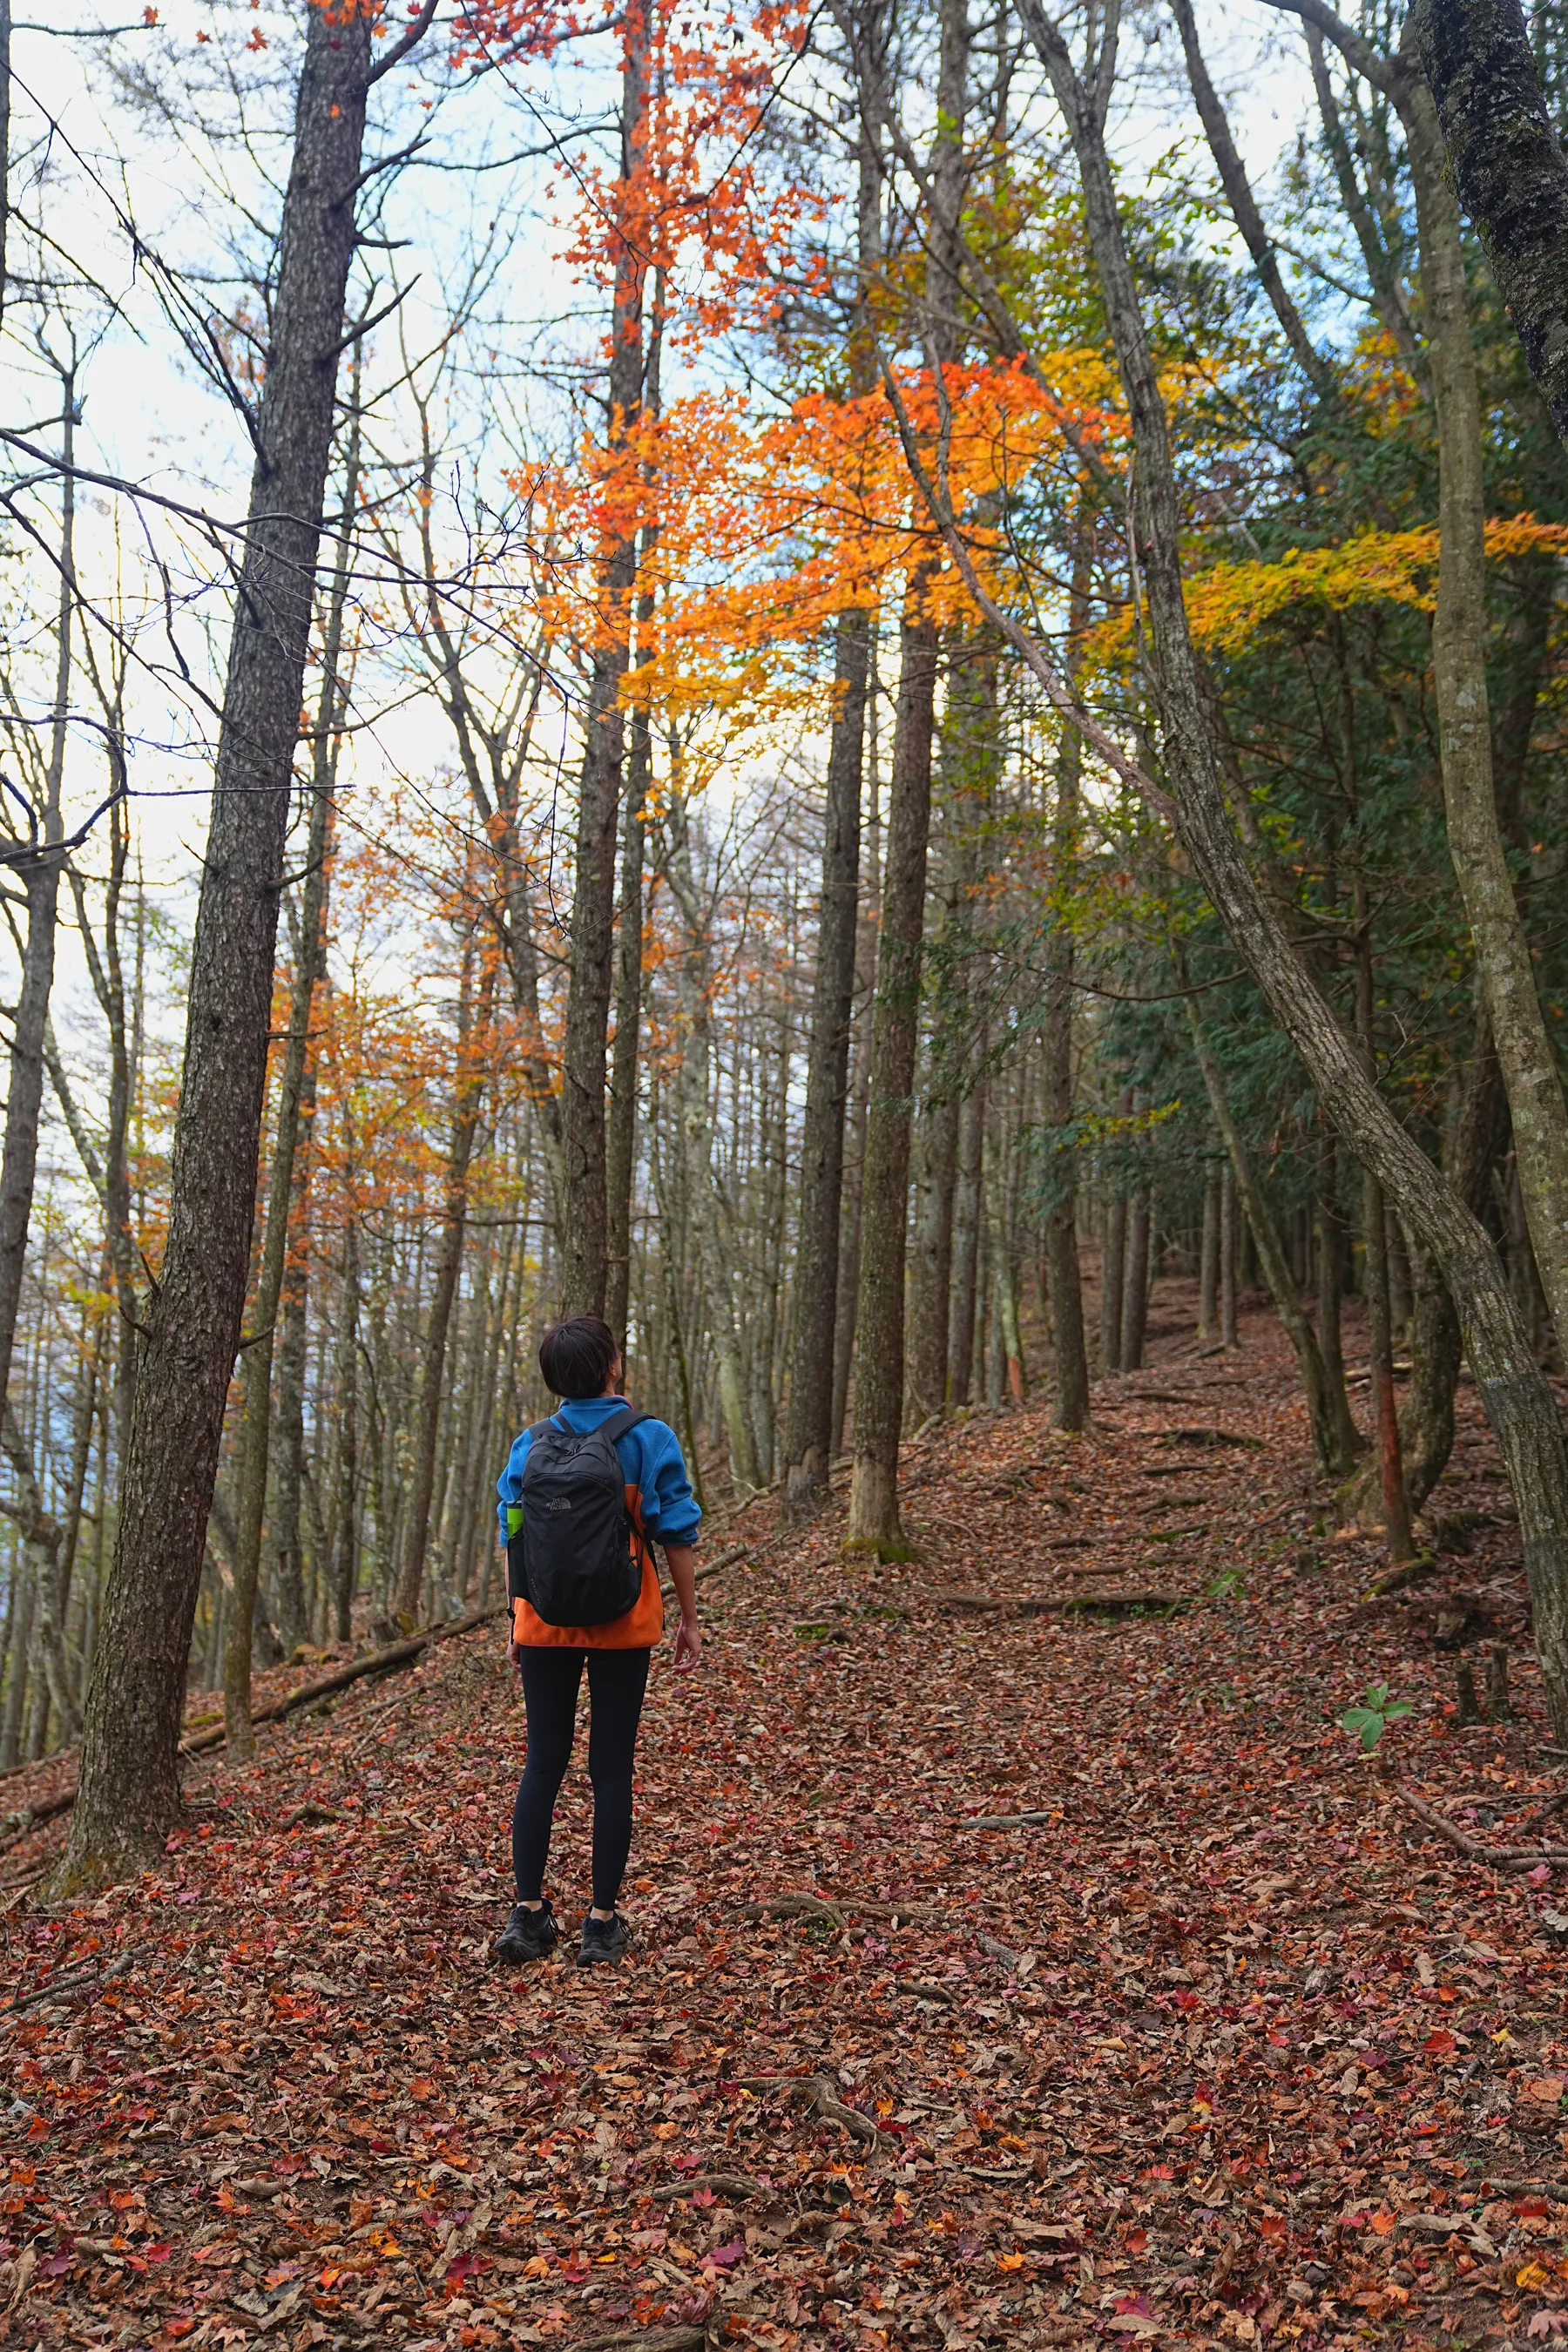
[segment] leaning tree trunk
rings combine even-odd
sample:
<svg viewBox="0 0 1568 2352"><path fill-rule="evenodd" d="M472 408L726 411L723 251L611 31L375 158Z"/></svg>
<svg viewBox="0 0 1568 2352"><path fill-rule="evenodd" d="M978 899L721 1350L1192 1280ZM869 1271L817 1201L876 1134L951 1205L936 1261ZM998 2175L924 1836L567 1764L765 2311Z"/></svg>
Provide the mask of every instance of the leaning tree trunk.
<svg viewBox="0 0 1568 2352"><path fill-rule="evenodd" d="M1523 1200L1536 1259L1561 1344L1568 1349L1568 1109L1536 983L1531 950L1505 856L1496 802L1485 651L1485 484L1479 394L1458 208L1446 175L1428 91L1417 82L1404 110L1418 219L1434 397L1438 427L1440 558L1432 647L1446 816L1453 863L1472 937L1512 1119Z"/></svg>
<svg viewBox="0 0 1568 2352"><path fill-rule="evenodd" d="M812 1515L826 1499L833 1440L834 1360L848 1072L856 959L863 753L869 669L871 615L863 610L841 614L837 628L835 671L836 700L828 761L816 950L801 1146L801 1171L795 1288L795 1319L784 1445L784 1515L795 1522Z"/></svg>
<svg viewBox="0 0 1568 2352"><path fill-rule="evenodd" d="M1440 1266L1458 1312L1470 1361L1502 1451L1519 1512L1536 1640L1554 1738L1568 1743L1568 1449L1553 1394L1532 1353L1491 1240L1394 1118L1265 900L1236 833L1207 734L1183 595L1180 509L1164 406L1129 257L1099 111L1079 80L1060 32L1036 0L1018 0L1024 22L1048 70L1074 146L1085 196L1088 230L1131 415L1142 497L1142 555L1163 734L1164 768L1184 845L1226 929L1299 1053L1331 1118Z"/></svg>
<svg viewBox="0 0 1568 2352"><path fill-rule="evenodd" d="M308 8L292 163L284 200L269 351L256 420L257 448L189 980L185 1050L174 1148L169 1236L150 1308L121 1485L121 1514L86 1706L79 1790L68 1848L52 1881L56 1895L156 1864L179 1808L177 1761L186 1664L226 1397L246 1298L271 1005L275 937L325 486L370 80L397 62L435 15L432 0L372 72L370 17Z"/></svg>

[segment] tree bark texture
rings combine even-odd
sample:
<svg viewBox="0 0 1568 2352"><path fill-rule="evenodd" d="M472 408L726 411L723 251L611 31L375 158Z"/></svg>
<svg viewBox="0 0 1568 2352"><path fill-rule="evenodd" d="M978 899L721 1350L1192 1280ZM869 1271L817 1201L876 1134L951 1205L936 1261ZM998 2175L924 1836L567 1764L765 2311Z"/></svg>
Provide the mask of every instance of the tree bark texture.
<svg viewBox="0 0 1568 2352"><path fill-rule="evenodd" d="M1415 82L1405 111L1422 249L1422 269L1440 453L1440 563L1432 645L1446 815L1453 863L1473 940L1512 1118L1526 1212L1539 1270L1558 1333L1568 1329L1568 1111L1536 985L1531 950L1503 848L1493 782L1492 740L1485 658L1485 487L1479 400L1458 210L1445 173L1428 92Z"/></svg>
<svg viewBox="0 0 1568 2352"><path fill-rule="evenodd" d="M370 19L309 9L291 166L283 205L271 341L256 424L258 446L235 618L189 982L185 1050L173 1160L170 1228L139 1372L116 1539L85 1713L79 1787L69 1842L53 1884L58 1894L133 1871L157 1860L180 1803L176 1765L188 1652L226 1401L246 1298L270 1014L276 928L354 220L370 73Z"/></svg>
<svg viewBox="0 0 1568 2352"><path fill-rule="evenodd" d="M854 1456L848 1532L849 1544L887 1558L903 1546L897 1495L897 1465L903 1402L906 1238L912 1093L918 1040L938 644L937 624L921 610L921 583L918 577L910 584L901 635L901 662L889 792L870 1076L870 1097L862 1190Z"/></svg>
<svg viewBox="0 0 1568 2352"><path fill-rule="evenodd" d="M1540 85L1521 0L1415 0L1406 22L1434 100L1458 199L1481 239L1528 364L1545 398L1558 435L1568 440L1568 164Z"/></svg>
<svg viewBox="0 0 1568 2352"><path fill-rule="evenodd" d="M327 866L333 769L330 738L340 719L339 670L351 552L351 518L358 506L358 417L353 422L344 476L343 519L327 618L312 766L313 775L297 958L290 1003L259 1271L253 1305L254 1336L243 1360L240 1486L233 1586L224 1661L225 1726L229 1754L242 1762L255 1753L249 1710L253 1631L269 1468L274 1333L284 1289L295 1169L316 987L324 971L328 888ZM303 1628L284 1627L284 1647L290 1650L303 1638Z"/></svg>
<svg viewBox="0 0 1568 2352"><path fill-rule="evenodd" d="M836 704L829 750L817 933L802 1138L795 1316L784 1446L784 1515L795 1522L812 1515L826 1497L833 1443L834 1360L848 1075L857 941L861 793L871 627L870 614L854 610L840 616L836 629Z"/></svg>
<svg viewBox="0 0 1568 2352"><path fill-rule="evenodd" d="M1023 20L1047 67L1075 150L1085 195L1087 226L1130 409L1142 495L1142 555L1163 730L1163 763L1184 846L1229 935L1300 1055L1327 1113L1438 1262L1456 1303L1476 1380L1503 1453L1520 1517L1538 1649L1555 1738L1568 1742L1568 1448L1551 1388L1532 1355L1491 1240L1394 1117L1267 904L1234 830L1205 726L1182 590L1180 515L1165 412L1127 250L1101 126L1058 27L1036 0L1018 0Z"/></svg>

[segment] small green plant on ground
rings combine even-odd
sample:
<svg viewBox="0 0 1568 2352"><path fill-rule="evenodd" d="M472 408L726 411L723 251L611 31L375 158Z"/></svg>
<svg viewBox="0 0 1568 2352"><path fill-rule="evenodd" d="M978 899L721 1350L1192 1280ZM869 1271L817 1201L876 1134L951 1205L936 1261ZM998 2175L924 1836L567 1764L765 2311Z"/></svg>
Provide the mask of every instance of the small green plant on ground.
<svg viewBox="0 0 1568 2352"><path fill-rule="evenodd" d="M1363 1752L1370 1754L1375 1750L1388 1725L1411 1715L1414 1704L1406 1699L1389 1700L1389 1685L1382 1683L1367 1686L1361 1705L1349 1708L1339 1719L1340 1728L1359 1737Z"/></svg>

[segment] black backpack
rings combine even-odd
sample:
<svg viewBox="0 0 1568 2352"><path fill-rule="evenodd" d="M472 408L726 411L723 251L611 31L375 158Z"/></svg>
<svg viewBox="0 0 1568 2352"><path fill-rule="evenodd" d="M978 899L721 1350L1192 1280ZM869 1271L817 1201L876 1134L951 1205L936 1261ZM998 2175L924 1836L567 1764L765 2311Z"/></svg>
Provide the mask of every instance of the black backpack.
<svg viewBox="0 0 1568 2352"><path fill-rule="evenodd" d="M521 1528L508 1543L509 1588L523 1596L544 1623L564 1628L598 1626L623 1616L637 1603L642 1586L643 1538L626 1502L626 1482L615 1441L648 1416L627 1406L586 1433L572 1430L552 1418L534 1425L521 1479Z"/></svg>

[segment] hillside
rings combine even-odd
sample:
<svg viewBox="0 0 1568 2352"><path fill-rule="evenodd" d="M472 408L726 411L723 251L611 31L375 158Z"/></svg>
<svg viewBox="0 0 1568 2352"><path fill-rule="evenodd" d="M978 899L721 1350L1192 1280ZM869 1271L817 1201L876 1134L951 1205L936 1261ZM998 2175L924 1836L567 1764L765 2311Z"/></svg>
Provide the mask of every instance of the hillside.
<svg viewBox="0 0 1568 2352"><path fill-rule="evenodd" d="M616 1975L493 1969L522 1717L493 1626L432 1646L417 1665L268 1729L251 1769L199 1758L166 1874L71 1911L29 1911L25 1885L5 1897L8 2191L0 2287L8 2345L894 2345L1520 2343L1568 2331L1563 1916L1552 1862L1494 1870L1415 1817L1402 1787L1487 1847L1530 1845L1555 1794L1505 1491L1471 1389L1443 1506L1446 1541L1477 1545L1405 1592L1367 1601L1376 1546L1326 1521L1283 1349L1259 1316L1237 1358L1177 1356L1099 1390L1095 1434L1065 1442L1038 1410L970 1418L910 1450L910 1564L879 1573L840 1559L837 1516L800 1538L776 1533L766 1497L712 1545L746 1552L703 1587L710 1645L696 1679L656 1666L642 1747L632 1963ZM1510 1645L1513 1720L1457 1732L1452 1642ZM586 1780L572 1777L552 1869L558 1909L583 1901ZM1414 1705L1369 1760L1335 1718L1377 1682ZM7 1870L36 1870L53 1829L12 1844ZM13 1807L60 1782L43 1768L10 1786Z"/></svg>

